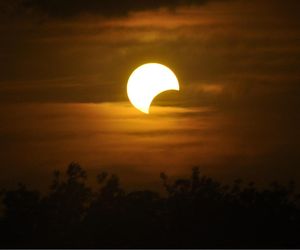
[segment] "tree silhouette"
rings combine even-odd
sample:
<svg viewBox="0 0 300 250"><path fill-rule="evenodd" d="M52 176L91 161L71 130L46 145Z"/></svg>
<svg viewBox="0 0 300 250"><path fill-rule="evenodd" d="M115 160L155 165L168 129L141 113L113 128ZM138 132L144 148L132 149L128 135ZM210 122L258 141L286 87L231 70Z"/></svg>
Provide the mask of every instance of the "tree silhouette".
<svg viewBox="0 0 300 250"><path fill-rule="evenodd" d="M54 172L49 192L43 194L35 190L28 190L24 184L19 184L15 190L3 190L1 194L4 211L0 221L1 236L0 241L0 246L8 248L160 248L256 248L260 247L269 248L289 248L300 247L300 239L299 235L300 223L299 195L295 194L295 184L291 182L286 186L273 182L268 188L258 189L254 183L244 184L241 180L237 180L231 185L224 185L208 177L201 175L198 168L194 168L190 178L180 179L170 182L165 172L160 175L166 195L147 190L126 192L121 186L117 176L102 172L97 177L99 187L94 191L86 185L87 175L78 163L71 163L63 175L58 171Z"/></svg>

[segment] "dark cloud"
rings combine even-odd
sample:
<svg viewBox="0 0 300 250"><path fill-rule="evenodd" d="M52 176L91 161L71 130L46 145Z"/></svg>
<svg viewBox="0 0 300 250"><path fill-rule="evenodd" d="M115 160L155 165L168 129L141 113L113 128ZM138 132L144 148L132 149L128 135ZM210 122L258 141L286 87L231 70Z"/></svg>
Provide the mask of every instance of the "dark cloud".
<svg viewBox="0 0 300 250"><path fill-rule="evenodd" d="M217 1L215 0L145 0L141 1L137 0L127 0L119 1L113 0L109 1L93 0L85 1L87 0L43 0L45 1L37 0L23 0L22 5L27 8L39 10L47 14L48 16L53 17L66 18L88 13L89 14L94 14L109 17L124 16L133 11L153 10L158 9L164 7L172 9L179 6L190 5L199 5L204 4L211 1Z"/></svg>

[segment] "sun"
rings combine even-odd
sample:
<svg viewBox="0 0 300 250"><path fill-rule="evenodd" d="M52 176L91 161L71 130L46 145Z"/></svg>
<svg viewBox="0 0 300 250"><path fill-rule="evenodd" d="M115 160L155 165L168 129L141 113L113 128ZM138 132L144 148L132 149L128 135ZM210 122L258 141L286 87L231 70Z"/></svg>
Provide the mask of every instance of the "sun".
<svg viewBox="0 0 300 250"><path fill-rule="evenodd" d="M134 70L129 78L127 86L127 91L128 97L133 106L144 113L149 114L149 110L152 102L155 97L161 93L168 90L175 90L179 91L179 83L177 78L173 71L167 67L161 64L155 63L149 63L141 66Z"/></svg>

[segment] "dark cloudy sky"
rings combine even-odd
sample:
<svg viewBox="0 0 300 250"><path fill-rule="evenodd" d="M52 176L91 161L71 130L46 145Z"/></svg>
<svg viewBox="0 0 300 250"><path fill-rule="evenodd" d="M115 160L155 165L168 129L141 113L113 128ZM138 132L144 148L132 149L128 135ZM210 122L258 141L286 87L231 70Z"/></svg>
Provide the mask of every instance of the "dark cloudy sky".
<svg viewBox="0 0 300 250"><path fill-rule="evenodd" d="M300 121L299 117L300 103L300 2L293 0L282 1L278 0L180 0L146 1L128 0L123 1L73 0L0 0L0 142L1 174L0 183L10 184L21 178L36 185L55 168L62 169L71 161L78 161L93 173L104 168L121 175L129 183L149 183L157 181L160 170L175 175L185 173L194 165L199 165L204 173L221 178L245 178L264 183L273 179L285 180L294 179L300 182ZM181 85L181 91L161 94L155 101L151 116L146 116L136 110L129 104L126 93L126 83L131 72L139 65L148 62L158 62L167 65L176 73Z"/></svg>

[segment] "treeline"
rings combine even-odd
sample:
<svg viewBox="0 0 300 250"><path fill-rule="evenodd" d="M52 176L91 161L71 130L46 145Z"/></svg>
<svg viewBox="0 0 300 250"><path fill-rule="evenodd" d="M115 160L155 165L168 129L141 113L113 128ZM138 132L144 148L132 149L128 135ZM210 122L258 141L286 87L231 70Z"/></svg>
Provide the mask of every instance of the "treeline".
<svg viewBox="0 0 300 250"><path fill-rule="evenodd" d="M49 192L45 195L35 190L29 190L25 185L21 184L14 190L2 190L1 197L5 212L0 220L0 248L7 248L300 248L300 222L299 197L295 193L294 183L285 186L275 183L264 189L257 189L253 183L244 184L240 181L236 181L231 185L224 185L200 174L197 168L193 169L191 177L187 179L179 179L171 183L163 172L160 176L167 195L163 195L149 190L126 192L120 185L118 177L104 172L97 176L99 187L96 191L86 185L86 173L77 163L71 163L68 168L64 178L60 172L55 172Z"/></svg>

